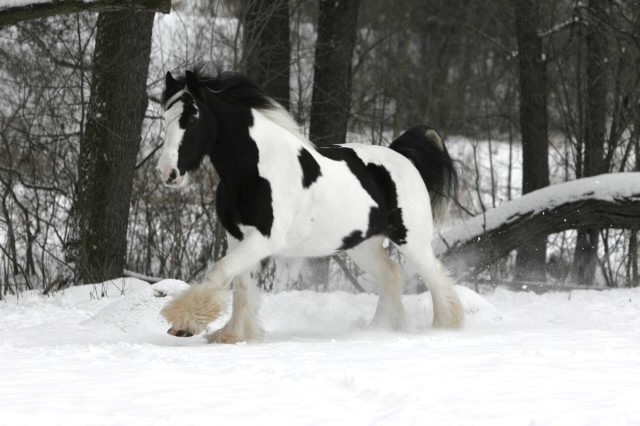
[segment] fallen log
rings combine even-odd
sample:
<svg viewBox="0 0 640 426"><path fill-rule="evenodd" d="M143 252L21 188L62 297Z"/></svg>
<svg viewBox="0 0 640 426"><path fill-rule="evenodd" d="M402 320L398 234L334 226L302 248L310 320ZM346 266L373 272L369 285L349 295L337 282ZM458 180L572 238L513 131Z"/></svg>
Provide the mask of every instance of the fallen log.
<svg viewBox="0 0 640 426"><path fill-rule="evenodd" d="M527 194L520 198L503 204L482 214L443 230L434 240L434 249L446 266L459 278L474 275L521 246L538 237L573 229L598 228L638 229L640 225L640 173L617 173L596 176L550 186Z"/></svg>

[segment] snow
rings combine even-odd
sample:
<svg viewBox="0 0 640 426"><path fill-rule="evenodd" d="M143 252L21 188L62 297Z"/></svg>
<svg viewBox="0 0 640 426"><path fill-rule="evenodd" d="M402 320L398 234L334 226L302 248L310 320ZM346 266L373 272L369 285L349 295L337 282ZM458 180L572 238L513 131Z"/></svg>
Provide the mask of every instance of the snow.
<svg viewBox="0 0 640 426"><path fill-rule="evenodd" d="M27 7L38 4L47 3L53 3L53 0L2 0L0 3L0 10L21 7Z"/></svg>
<svg viewBox="0 0 640 426"><path fill-rule="evenodd" d="M182 281L165 280L151 286L134 278L74 289L48 297L30 291L0 304L0 410L3 424L125 425L214 424L323 424L366 425L370 424L579 425L640 425L640 289L586 290L539 295L498 289L482 297L464 286L456 287L467 313L467 326L461 331L442 331L430 329L431 305L429 294L407 295L404 300L410 320L408 331L397 333L370 330L365 326L374 313L376 297L370 294L291 292L264 295L261 316L267 335L264 341L231 345L207 345L201 337L177 338L164 334L167 326L157 314L171 296L187 287ZM221 326L224 317L211 327Z"/></svg>

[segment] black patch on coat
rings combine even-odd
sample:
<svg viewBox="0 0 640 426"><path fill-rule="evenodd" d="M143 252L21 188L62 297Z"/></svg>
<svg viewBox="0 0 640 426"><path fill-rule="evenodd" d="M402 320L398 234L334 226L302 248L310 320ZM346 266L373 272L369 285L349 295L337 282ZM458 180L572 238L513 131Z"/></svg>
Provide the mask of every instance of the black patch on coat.
<svg viewBox="0 0 640 426"><path fill-rule="evenodd" d="M398 198L397 189L395 183L392 179L388 170L380 165L372 164L368 164L367 167L371 174L374 176L377 183L381 188L384 199L386 226L385 235L395 243L401 245L406 243L407 231L402 218L402 210L398 205Z"/></svg>
<svg viewBox="0 0 640 426"><path fill-rule="evenodd" d="M301 167L302 173L302 184L304 188L310 187L322 174L319 165L310 153L306 149L302 148L299 153L298 158Z"/></svg>
<svg viewBox="0 0 640 426"><path fill-rule="evenodd" d="M385 235L397 244L402 244L406 243L407 230L403 223L402 212L398 205L398 197L396 187L388 171L384 166L371 163L365 164L352 148L337 146L319 147L319 152L328 158L338 161L344 161L365 190L377 204L370 209L367 230L354 230L349 235L345 236L339 250L346 250L354 247L363 241L375 235Z"/></svg>
<svg viewBox="0 0 640 426"><path fill-rule="evenodd" d="M343 243L339 250L346 250L352 248L356 246L367 238L361 233L363 232L358 230L359 231L354 231L345 237L343 239Z"/></svg>

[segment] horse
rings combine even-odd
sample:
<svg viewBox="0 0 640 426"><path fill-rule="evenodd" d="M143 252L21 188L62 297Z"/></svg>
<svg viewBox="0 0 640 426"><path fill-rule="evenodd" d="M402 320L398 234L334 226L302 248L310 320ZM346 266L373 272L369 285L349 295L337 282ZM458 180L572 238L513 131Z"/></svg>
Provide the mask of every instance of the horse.
<svg viewBox="0 0 640 426"><path fill-rule="evenodd" d="M383 243L388 238L414 266L428 285L433 301L433 327L462 328L464 312L448 272L435 256L431 246L434 217L442 214L446 201L455 192L456 172L439 132L427 126L418 126L408 130L387 147L352 143L318 148L304 136L292 116L252 81L241 73L223 72L213 76L196 69L175 78L169 71L166 75L163 97L165 137L157 168L164 185L176 188L186 185L189 173L197 169L207 156L220 177L216 192L216 213L228 237L228 253L207 271L202 282L177 295L160 313L172 325L167 333L179 337L192 336L206 330L209 323L224 313L227 289L233 288L231 317L222 328L205 336L209 342L230 343L260 339L264 333L258 320L258 289L251 281L251 271L266 257L320 257L345 251L362 270L371 274L380 285L378 302L371 325L401 331L405 326L405 313L402 301L403 275L399 265L386 254Z"/></svg>

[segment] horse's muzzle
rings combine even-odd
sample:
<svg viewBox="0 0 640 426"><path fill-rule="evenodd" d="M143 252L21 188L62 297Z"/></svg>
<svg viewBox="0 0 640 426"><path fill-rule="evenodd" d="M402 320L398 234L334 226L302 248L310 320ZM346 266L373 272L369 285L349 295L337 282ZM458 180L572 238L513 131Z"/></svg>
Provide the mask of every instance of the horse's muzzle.
<svg viewBox="0 0 640 426"><path fill-rule="evenodd" d="M165 186L177 188L177 187L181 187L185 185L187 181L187 174L181 175L177 168L173 168L164 171L159 169L159 172L161 179Z"/></svg>

